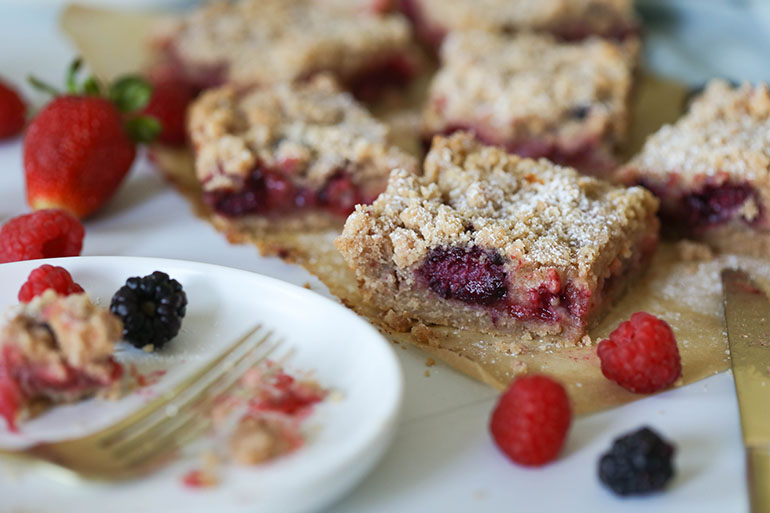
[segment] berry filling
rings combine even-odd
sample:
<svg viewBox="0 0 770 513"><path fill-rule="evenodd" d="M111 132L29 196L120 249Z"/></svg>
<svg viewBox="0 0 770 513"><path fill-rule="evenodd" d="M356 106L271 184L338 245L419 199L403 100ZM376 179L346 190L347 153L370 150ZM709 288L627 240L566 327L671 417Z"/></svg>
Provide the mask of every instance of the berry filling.
<svg viewBox="0 0 770 513"><path fill-rule="evenodd" d="M373 101L381 97L385 91L403 87L413 78L417 71L417 63L414 58L406 54L393 54L376 60L371 64L346 81L346 87L358 99L364 101Z"/></svg>
<svg viewBox="0 0 770 513"><path fill-rule="evenodd" d="M522 320L539 320L556 323L567 314L576 319L582 318L588 311L589 302L591 295L590 291L584 290L568 283L563 287L559 286L557 290L553 291L545 284L527 291L528 301L524 303L516 303L509 306L510 315ZM559 283L557 274L555 283Z"/></svg>
<svg viewBox="0 0 770 513"><path fill-rule="evenodd" d="M688 221L692 226L721 224L732 218L744 203L755 194L752 188L746 184L728 184L721 186L708 186L698 193L691 194L685 197L685 203L688 216Z"/></svg>
<svg viewBox="0 0 770 513"><path fill-rule="evenodd" d="M108 386L120 380L123 372L122 367L110 357L111 372L107 379L102 379L78 369L63 361L50 364L39 364L29 360L18 347L8 345L3 347L0 357L0 417L4 417L11 431L16 431L16 419L24 404L35 399L55 399L62 398L68 400L75 399L93 392L94 390Z"/></svg>
<svg viewBox="0 0 770 513"><path fill-rule="evenodd" d="M507 152L526 158L538 159L545 158L557 164L572 167L584 173L594 176L607 176L618 166L618 162L601 144L597 138L586 139L581 144L574 144L568 147L561 145L554 141L535 138L519 139L512 141L502 141L493 134L472 125L452 124L436 135L449 135L459 131L465 131L472 132L477 140L485 144L504 147ZM425 141L429 146L430 138Z"/></svg>
<svg viewBox="0 0 770 513"><path fill-rule="evenodd" d="M153 81L174 81L178 83L186 83L191 89L194 95L206 89L219 86L226 82L227 72L227 63L213 64L189 64L181 57L173 41L157 41L156 45L163 58L160 62L155 64L148 74Z"/></svg>
<svg viewBox="0 0 770 513"><path fill-rule="evenodd" d="M551 34L564 41L579 41L594 36L598 36L621 42L639 34L639 27L620 18L612 20L600 28L584 19L579 18L550 29ZM415 32L424 43L434 50L438 50L444 38L449 30L439 22L428 17L420 5L420 0L401 0L401 11L413 24ZM506 33L514 33L525 28L502 25L501 30ZM592 15L592 19L596 18L596 11ZM612 14L604 13L609 18Z"/></svg>
<svg viewBox="0 0 770 513"><path fill-rule="evenodd" d="M613 297L624 280L619 279L647 265L657 248L657 236L643 239L637 251L627 258L615 261L608 276L599 280L595 292L568 279L564 280L555 269L546 269L544 279L536 286L519 285L515 276L506 273L503 259L498 253L474 246L467 250L459 247L435 247L415 271L416 279L444 299L457 300L467 304L490 309L493 317L501 313L525 322L542 322L550 324L565 323L586 326L589 318L600 302Z"/></svg>
<svg viewBox="0 0 770 513"><path fill-rule="evenodd" d="M591 293L575 286L571 283L562 284L557 272L551 269L547 280L536 287L520 291L507 288L509 280L504 269L503 260L499 254L475 246L468 250L457 247L433 249L416 272L419 280L444 299L452 299L475 305L487 306L506 311L511 316L524 321L539 320L553 323L558 322L567 315L580 319L588 312Z"/></svg>
<svg viewBox="0 0 770 513"><path fill-rule="evenodd" d="M493 304L504 298L507 292L506 279L502 258L496 253L491 251L486 251L478 247L473 247L468 251L458 247L436 248L431 251L422 265L417 270L417 274L436 294L446 299L456 299L470 304L489 305Z"/></svg>
<svg viewBox="0 0 770 513"><path fill-rule="evenodd" d="M720 185L708 184L696 192L683 193L678 197L670 192L673 184L659 185L640 180L639 184L645 187L663 200L661 215L666 224L676 226L682 229L691 229L707 228L725 223L733 219L738 218L750 225L756 225L763 217L763 209L758 200L758 195L755 189L746 183L725 183ZM752 199L756 207L753 213L749 211L743 212L743 206Z"/></svg>
<svg viewBox="0 0 770 513"><path fill-rule="evenodd" d="M333 174L318 191L296 186L289 177L289 173L282 170L257 166L248 176L239 190L217 190L204 192L203 200L217 213L229 217L239 217L252 214L261 215L283 215L295 210L312 209L324 209L337 216L344 217L350 214L357 204L370 204L378 194L368 194L352 181L350 173L344 170L340 170Z"/></svg>
<svg viewBox="0 0 770 513"><path fill-rule="evenodd" d="M553 34L560 39L567 41L578 41L583 40L595 35L608 39L620 42L624 41L629 38L638 36L640 32L638 26L621 19L616 19L598 31L591 24L584 21L578 20L564 24L552 30Z"/></svg>

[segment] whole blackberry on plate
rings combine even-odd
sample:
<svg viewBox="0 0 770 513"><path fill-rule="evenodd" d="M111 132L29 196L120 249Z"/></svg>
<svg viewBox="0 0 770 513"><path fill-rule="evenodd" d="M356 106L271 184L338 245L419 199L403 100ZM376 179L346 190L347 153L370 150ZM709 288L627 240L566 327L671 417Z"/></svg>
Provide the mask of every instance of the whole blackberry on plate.
<svg viewBox="0 0 770 513"><path fill-rule="evenodd" d="M186 311L187 299L181 284L162 272L156 271L144 277L131 277L112 297L110 311L123 320L123 339L140 348L150 345L159 349L178 334Z"/></svg>
<svg viewBox="0 0 770 513"><path fill-rule="evenodd" d="M602 456L599 462L599 477L602 482L619 495L626 495L643 494L661 490L674 474L672 459L674 452L674 447L649 428L645 427L614 440L611 450Z"/></svg>

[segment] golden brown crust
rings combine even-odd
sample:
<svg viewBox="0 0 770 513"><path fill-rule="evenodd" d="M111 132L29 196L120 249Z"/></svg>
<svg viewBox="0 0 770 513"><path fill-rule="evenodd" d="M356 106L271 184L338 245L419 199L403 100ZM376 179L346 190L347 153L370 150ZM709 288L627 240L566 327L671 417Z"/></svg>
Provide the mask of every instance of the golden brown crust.
<svg viewBox="0 0 770 513"><path fill-rule="evenodd" d="M770 150L767 143L770 139L770 85L763 83L754 86L747 84L735 89L722 80L714 80L707 87L704 93L692 103L688 113L672 125L666 125L649 137L641 151L618 174L625 182L639 177L659 181L667 180L672 173L676 173L678 183L687 188L696 188L708 177L722 181L738 180L742 182L768 182L770 174Z"/></svg>
<svg viewBox="0 0 770 513"><path fill-rule="evenodd" d="M522 296L546 282L571 283L591 292L596 312L602 309L600 287L606 280L625 273L626 264L643 267L645 257L635 260L645 246L651 252L657 240L656 199L642 187L623 189L542 160L520 159L497 148L481 145L468 134L458 134L448 138L437 137L425 163L424 177L394 169L387 190L370 206L359 206L349 218L336 245L356 274L365 297L383 310L393 309L395 315L436 323L487 330L498 328L520 334L533 330L537 336L574 343L584 335L584 325L564 334L559 324L536 323L526 326L513 320L489 318L489 312L483 309L460 308L437 297L426 298L427 290L415 283L414 271L434 248L456 247L489 249L502 257L508 276L516 276L515 283L508 288L508 297Z"/></svg>
<svg viewBox="0 0 770 513"><path fill-rule="evenodd" d="M278 81L289 81L304 77L320 70L330 70L343 79L353 76L379 58L399 52L407 52L410 45L410 34L407 22L397 14L379 15L364 9L355 9L343 2L321 2L317 0L244 0L238 1L214 1L187 15L159 26L156 33L157 44L162 47L170 47L174 57L192 72L209 70L224 75L221 80L242 83L272 83Z"/></svg>
<svg viewBox="0 0 770 513"><path fill-rule="evenodd" d="M374 181L379 188L392 168L399 167L416 170L417 160L393 146L387 126L375 119L347 93L341 92L330 76L319 76L309 82L300 84L283 83L243 90L232 86L225 86L205 92L190 108L188 125L196 156L196 172L206 191L233 188L257 166L290 170L292 183L305 188L318 189L334 174L343 169L355 170L351 177L356 185Z"/></svg>
<svg viewBox="0 0 770 513"><path fill-rule="evenodd" d="M447 245L475 245L495 249L512 259L521 259L543 266L574 267L577 275L593 273L595 263L606 248L613 246L645 227L657 204L653 196L642 187L618 188L598 179L580 176L575 170L554 165L545 160L524 159L490 146L484 146L464 132L447 138L437 137L426 159L423 178L400 170L392 172L387 190L370 206L359 206L347 221L348 227L341 238L342 244L366 225L373 235L387 237L393 248L393 262L399 267L406 267L423 258L430 248Z"/></svg>
<svg viewBox="0 0 770 513"><path fill-rule="evenodd" d="M611 35L618 31L627 30L635 24L633 12L632 0L429 0L407 0L413 3L426 22L448 31L475 29L510 32L526 29L553 32L568 35L596 34Z"/></svg>
<svg viewBox="0 0 770 513"><path fill-rule="evenodd" d="M676 221L688 207L687 197L709 191L718 191L723 187L744 188L745 200L726 218L692 227L683 226L687 236L706 242L723 252L760 256L770 256L770 222L765 211L770 202L770 86L764 83L734 87L721 80L714 80L707 87L704 93L693 102L688 113L674 124L664 126L648 138L639 154L617 172L617 180L629 184L643 183L661 197L663 213Z"/></svg>
<svg viewBox="0 0 770 513"><path fill-rule="evenodd" d="M638 41L629 41L621 45L597 38L575 43L559 42L549 35L526 33L510 36L478 31L451 33L443 44L441 54L442 65L430 87L429 100L423 113L424 132L428 134L443 133L452 127L463 126L483 132L483 139L502 144L533 139L554 143L567 151L592 142L605 142L611 148L624 140L628 124L629 104L638 45Z"/></svg>

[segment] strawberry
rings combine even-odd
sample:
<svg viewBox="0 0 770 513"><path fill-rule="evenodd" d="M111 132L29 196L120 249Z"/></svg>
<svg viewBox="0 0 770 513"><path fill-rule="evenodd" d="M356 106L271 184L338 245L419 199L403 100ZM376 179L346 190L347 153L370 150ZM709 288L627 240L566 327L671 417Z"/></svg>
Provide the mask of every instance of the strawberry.
<svg viewBox="0 0 770 513"><path fill-rule="evenodd" d="M157 140L158 142L169 145L183 145L186 140L186 109L194 97L194 88L182 80L170 78L163 79L150 79L153 86L153 92L148 104L141 113L157 119L162 128Z"/></svg>
<svg viewBox="0 0 770 513"><path fill-rule="evenodd" d="M7 84L0 80L0 140L15 136L21 132L24 126L26 113L26 105L17 92Z"/></svg>
<svg viewBox="0 0 770 513"><path fill-rule="evenodd" d="M66 210L83 219L97 210L113 196L130 169L136 154L136 143L152 140L161 128L156 120L132 114L145 106L151 95L151 86L137 76L123 76L106 88L91 76L81 84L76 81L81 62L77 59L70 68L67 81L67 94L62 93L32 78L33 85L54 94L54 99L42 109L29 125L24 140L24 162L28 203L34 209L57 208Z"/></svg>

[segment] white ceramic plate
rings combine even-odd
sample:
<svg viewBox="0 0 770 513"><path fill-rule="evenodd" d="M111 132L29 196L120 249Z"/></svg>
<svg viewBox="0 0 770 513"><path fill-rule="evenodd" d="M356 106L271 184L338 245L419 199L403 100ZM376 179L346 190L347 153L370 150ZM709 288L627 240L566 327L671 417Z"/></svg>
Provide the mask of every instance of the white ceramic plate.
<svg viewBox="0 0 770 513"><path fill-rule="evenodd" d="M62 483L32 469L0 461L0 510L11 511L59 512L65 504L77 504L79 511L137 512L146 510L172 512L296 512L320 509L346 492L374 466L391 440L402 397L402 373L392 350L375 329L345 308L306 289L246 271L186 261L124 257L81 257L46 261L39 260L0 265L0 308L16 302L16 293L31 270L47 262L67 268L94 300L105 305L127 278L162 270L182 283L188 296L188 311L181 334L164 348L163 356L149 355L125 346L119 350L120 359L134 361L142 372L160 366L170 370L154 388L161 389L195 368L260 320L287 338L282 352L292 351L286 367L296 372L312 371L319 383L340 393L341 401L327 400L317 406L306 423L308 438L306 445L294 453L272 463L253 467L225 466L219 487L192 491L181 484L182 474L200 464L196 458L183 459L146 478L118 484ZM92 400L78 405L58 407L23 426L24 440L60 437L63 430L72 436L94 430L147 398L147 390L140 397L136 395L117 402ZM0 429L0 442L7 446L13 437Z"/></svg>

